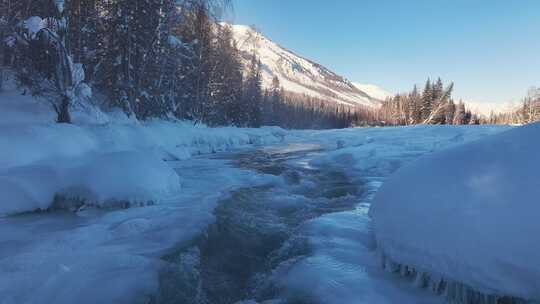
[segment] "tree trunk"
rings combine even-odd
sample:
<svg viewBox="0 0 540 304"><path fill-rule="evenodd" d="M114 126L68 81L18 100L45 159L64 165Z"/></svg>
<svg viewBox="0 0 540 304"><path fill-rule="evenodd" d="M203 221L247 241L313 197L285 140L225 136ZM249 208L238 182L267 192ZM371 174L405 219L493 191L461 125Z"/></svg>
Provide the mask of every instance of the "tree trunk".
<svg viewBox="0 0 540 304"><path fill-rule="evenodd" d="M66 123L70 124L71 123L71 119L69 111L70 100L68 96L64 96L60 105L57 112L57 123Z"/></svg>

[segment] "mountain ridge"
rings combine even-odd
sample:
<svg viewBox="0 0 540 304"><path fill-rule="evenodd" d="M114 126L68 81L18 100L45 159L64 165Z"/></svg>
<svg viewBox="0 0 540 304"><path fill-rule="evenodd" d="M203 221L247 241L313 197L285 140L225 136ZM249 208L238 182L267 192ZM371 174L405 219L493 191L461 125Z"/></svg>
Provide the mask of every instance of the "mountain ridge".
<svg viewBox="0 0 540 304"><path fill-rule="evenodd" d="M274 76L278 78L282 87L285 91L317 98L338 104L354 107L360 106L377 107L381 105L382 100L368 94L346 78L332 71L321 64L296 53L280 45L249 26L229 24L243 60L247 62L255 52L262 64L262 73L263 87L267 88L271 87Z"/></svg>

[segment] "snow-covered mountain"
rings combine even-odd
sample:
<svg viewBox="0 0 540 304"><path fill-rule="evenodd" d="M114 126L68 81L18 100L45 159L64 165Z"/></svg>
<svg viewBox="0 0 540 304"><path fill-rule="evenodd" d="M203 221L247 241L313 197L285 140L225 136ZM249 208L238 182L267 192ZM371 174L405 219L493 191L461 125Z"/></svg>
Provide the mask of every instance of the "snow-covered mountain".
<svg viewBox="0 0 540 304"><path fill-rule="evenodd" d="M393 94L382 88L376 85L370 84L366 84L358 83L354 82L353 84L359 89L372 97L376 98L380 100L386 100L386 99L394 96L396 94Z"/></svg>
<svg viewBox="0 0 540 304"><path fill-rule="evenodd" d="M286 91L308 95L341 104L353 106L360 105L376 107L380 105L381 99L362 90L345 78L319 64L302 57L282 47L250 27L242 25L232 25L233 34L243 58L246 62L255 51L262 64L263 85L267 88L271 87L274 76L278 77L281 85Z"/></svg>

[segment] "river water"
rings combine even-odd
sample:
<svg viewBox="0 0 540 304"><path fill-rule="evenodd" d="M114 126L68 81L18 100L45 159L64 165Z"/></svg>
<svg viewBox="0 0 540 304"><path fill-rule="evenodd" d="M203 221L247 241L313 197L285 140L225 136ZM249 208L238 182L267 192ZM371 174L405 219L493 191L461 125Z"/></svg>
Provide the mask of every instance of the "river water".
<svg viewBox="0 0 540 304"><path fill-rule="evenodd" d="M244 303L306 303L331 302L321 298L320 291L329 297L337 296L351 286L340 286L360 275L359 285L366 276L366 268L377 269L377 260L369 228L368 203L373 194L365 180L351 179L341 167L322 166L312 167L310 160L325 152L320 147L313 145L293 145L215 156L227 159L238 167L264 174L281 177L282 182L237 189L222 199L214 212L216 220L203 235L163 258L169 263L160 273L160 291L155 303L204 303L221 304ZM331 249L342 250L339 246L352 240L340 241L343 231L351 233L344 238L352 238L365 254L349 247L349 253L338 253L338 258L326 253L322 254L324 260L318 267L317 243L322 242ZM331 276L336 272L350 277L325 280L323 276ZM356 254L359 260L348 263L341 259L350 260ZM312 267L319 268L309 279ZM332 225L339 225L337 235L332 235L336 230ZM330 215L339 216L334 221ZM346 227L349 222L354 222L351 227ZM361 224L360 231L354 230ZM320 288L319 292L309 289ZM321 276L313 282L308 281ZM322 228L323 231L312 233ZM363 265L368 258L368 265Z"/></svg>

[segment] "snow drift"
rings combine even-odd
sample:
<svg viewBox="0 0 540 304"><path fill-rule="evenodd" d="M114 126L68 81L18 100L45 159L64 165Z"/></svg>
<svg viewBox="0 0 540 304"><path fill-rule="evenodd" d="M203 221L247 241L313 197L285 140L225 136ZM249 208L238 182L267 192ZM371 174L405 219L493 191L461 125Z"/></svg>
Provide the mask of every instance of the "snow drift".
<svg viewBox="0 0 540 304"><path fill-rule="evenodd" d="M178 174L164 162L158 158L138 152L117 152L98 155L92 155L89 159L59 162L55 165L49 164L33 165L13 168L0 172L0 192L4 195L5 201L0 207L0 214L12 214L35 210L43 210L51 207L66 208L75 208L84 205L94 205L102 207L112 207L134 203L143 204L152 204L158 202L161 198L170 196L180 191L180 182Z"/></svg>
<svg viewBox="0 0 540 304"><path fill-rule="evenodd" d="M540 223L538 219L540 190L539 166L540 162L540 124L533 124L428 156L400 170L386 181L375 198L371 211L377 242L386 264L387 269L407 275L416 275L419 285L431 284L434 290L460 303L497 303L504 296L506 303L520 303L516 298L540 301ZM477 298L485 302L474 302Z"/></svg>

